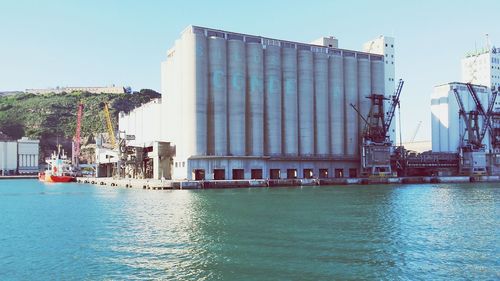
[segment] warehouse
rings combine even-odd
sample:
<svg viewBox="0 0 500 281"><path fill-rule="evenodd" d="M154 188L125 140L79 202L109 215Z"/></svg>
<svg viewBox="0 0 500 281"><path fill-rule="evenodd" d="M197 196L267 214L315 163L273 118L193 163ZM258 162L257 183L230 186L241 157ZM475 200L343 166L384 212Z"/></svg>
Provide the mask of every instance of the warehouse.
<svg viewBox="0 0 500 281"><path fill-rule="evenodd" d="M370 100L365 98L373 93L384 93L385 84L384 55L338 49L336 38L326 37L312 45L193 26L189 26L168 52L166 61L162 63L162 112L161 139L176 146L172 164L173 178L202 180L235 179L356 177L359 173L360 160L359 149L364 122L350 105L355 105L365 117L370 109Z"/></svg>

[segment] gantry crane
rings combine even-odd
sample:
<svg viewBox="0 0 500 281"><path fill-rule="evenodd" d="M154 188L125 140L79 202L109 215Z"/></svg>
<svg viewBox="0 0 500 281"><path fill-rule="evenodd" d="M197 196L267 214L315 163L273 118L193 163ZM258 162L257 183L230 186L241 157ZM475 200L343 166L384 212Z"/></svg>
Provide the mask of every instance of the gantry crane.
<svg viewBox="0 0 500 281"><path fill-rule="evenodd" d="M487 173L486 164L486 153L483 141L487 131L489 131L492 136L491 123L493 108L498 91L493 91L486 111L482 104L472 84L467 82L467 88L474 102L475 108L474 110L466 111L462 99L456 87L453 91L459 107L459 115L465 124L465 131L461 140L460 155L461 159L460 164L460 171L462 174L475 175L484 175ZM483 122L479 122L481 118Z"/></svg>
<svg viewBox="0 0 500 281"><path fill-rule="evenodd" d="M362 115L352 103L351 106L365 123L365 127L363 131L361 149L361 161L362 175L371 176L388 176L392 174L391 165L391 154L392 142L388 135L389 129L395 113L396 107L399 106L400 96L404 83L403 79L400 79L395 93L389 99L382 94L375 93L365 98L371 99L371 106L367 118ZM391 100L391 105L387 112L384 111L384 100Z"/></svg>

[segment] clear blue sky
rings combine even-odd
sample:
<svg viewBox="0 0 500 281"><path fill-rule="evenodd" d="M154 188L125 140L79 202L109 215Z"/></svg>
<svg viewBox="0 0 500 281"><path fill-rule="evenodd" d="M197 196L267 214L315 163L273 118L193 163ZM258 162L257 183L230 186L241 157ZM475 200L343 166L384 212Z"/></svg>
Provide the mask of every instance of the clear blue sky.
<svg viewBox="0 0 500 281"><path fill-rule="evenodd" d="M303 42L309 42L323 35L333 35L337 37L341 48L360 50L364 42L383 34L396 37L396 77L406 81L402 96L403 139L409 138L421 119L423 124L416 139L430 139L430 95L435 85L460 80L460 60L467 51L486 44L485 34L489 33L492 44L500 45L500 23L497 18L500 11L500 1L426 1L270 1L200 1L62 0L29 1L25 0L0 0L0 91L42 87L100 85L129 85L136 89L145 88L160 89L160 62L164 60L166 51L185 27L191 24Z"/></svg>

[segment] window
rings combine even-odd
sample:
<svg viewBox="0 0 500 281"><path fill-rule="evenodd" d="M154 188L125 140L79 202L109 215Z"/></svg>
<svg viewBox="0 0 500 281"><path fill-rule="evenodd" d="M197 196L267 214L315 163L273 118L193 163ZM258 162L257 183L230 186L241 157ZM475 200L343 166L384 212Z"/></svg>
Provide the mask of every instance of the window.
<svg viewBox="0 0 500 281"><path fill-rule="evenodd" d="M279 179L280 177L280 169L270 169L270 178L273 179Z"/></svg>

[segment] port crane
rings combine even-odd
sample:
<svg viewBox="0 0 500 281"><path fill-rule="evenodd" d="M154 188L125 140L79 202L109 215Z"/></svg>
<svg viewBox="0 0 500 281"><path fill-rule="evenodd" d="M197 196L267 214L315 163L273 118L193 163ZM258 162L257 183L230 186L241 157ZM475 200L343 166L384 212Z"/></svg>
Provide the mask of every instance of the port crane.
<svg viewBox="0 0 500 281"><path fill-rule="evenodd" d="M405 82L400 78L396 92L389 98L381 94L375 93L365 98L371 99L371 107L366 119L353 104L349 104L356 111L365 124L362 136L361 153L361 161L362 175L369 176L388 176L392 174L391 165L391 154L392 142L389 137L388 133L395 114L396 107L400 105L400 95ZM384 103L387 99L391 101L389 110L385 112L384 107Z"/></svg>
<svg viewBox="0 0 500 281"><path fill-rule="evenodd" d="M106 124L110 140L111 144L113 148L116 148L116 140L114 131L111 120L111 116L109 111L109 107L107 103L104 103L104 107L103 109L105 117Z"/></svg>
<svg viewBox="0 0 500 281"><path fill-rule="evenodd" d="M491 121L493 113L493 108L498 92L493 90L487 109L483 106L471 82L466 84L468 92L471 96L475 106L475 110L466 111L462 98L456 87L453 90L459 109L459 115L465 124L465 131L461 141L462 143L460 149L460 171L462 174L477 175L482 175L486 174L486 153L483 141L487 131L492 135ZM480 116L483 121L481 125L480 121Z"/></svg>

